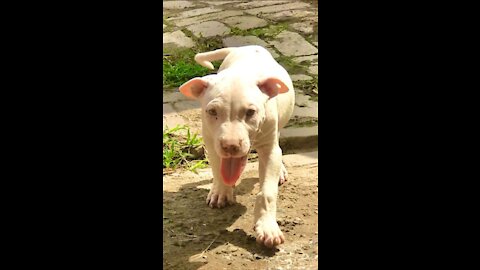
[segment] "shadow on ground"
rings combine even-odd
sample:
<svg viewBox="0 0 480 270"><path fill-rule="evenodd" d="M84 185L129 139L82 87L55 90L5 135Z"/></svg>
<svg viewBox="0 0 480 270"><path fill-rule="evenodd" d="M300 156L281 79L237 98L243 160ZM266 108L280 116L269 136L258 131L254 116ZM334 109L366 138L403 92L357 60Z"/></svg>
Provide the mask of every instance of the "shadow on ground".
<svg viewBox="0 0 480 270"><path fill-rule="evenodd" d="M198 186L209 184L211 180L192 183L182 186L178 192L163 192L163 265L164 269L197 269L206 263L206 259L195 255L200 254L206 249L211 250L221 245L229 243L235 246L243 248L252 253L255 253L267 257L275 256L276 249L268 249L258 245L253 236L249 235L242 229L236 229L232 231L227 230L238 218L245 214L247 210L246 206L239 203L222 209L211 209L206 205L205 200L208 193L208 189L198 188ZM245 178L236 188L235 192L236 196L249 193L254 189L254 184L258 182L258 178ZM192 255L196 258L192 260Z"/></svg>

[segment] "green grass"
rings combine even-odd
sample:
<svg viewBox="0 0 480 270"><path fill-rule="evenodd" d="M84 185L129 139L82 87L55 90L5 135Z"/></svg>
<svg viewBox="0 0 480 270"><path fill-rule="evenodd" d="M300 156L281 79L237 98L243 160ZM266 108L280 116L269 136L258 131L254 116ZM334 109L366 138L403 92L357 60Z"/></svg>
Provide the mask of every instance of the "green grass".
<svg viewBox="0 0 480 270"><path fill-rule="evenodd" d="M276 59L278 63L284 67L290 74L301 74L305 73L307 64L306 66L304 62L304 60L302 63L298 63L292 60L292 57L285 56L281 55Z"/></svg>
<svg viewBox="0 0 480 270"><path fill-rule="evenodd" d="M189 127L179 125L174 128L169 129L169 128L163 130L163 166L164 172L172 171L178 168L184 168L194 172L198 169L206 167L207 163L203 146L203 142L197 133L192 134Z"/></svg>
<svg viewBox="0 0 480 270"><path fill-rule="evenodd" d="M163 85L169 87L177 87L191 79L195 77L201 77L206 75L210 73L210 70L201 66L194 61L195 52L189 49L182 50L177 50L171 53L164 53L163 60Z"/></svg>
<svg viewBox="0 0 480 270"><path fill-rule="evenodd" d="M172 49L166 48L163 52L163 87L177 87L195 77L201 77L215 72L199 65L194 59L195 54L202 52L206 52L222 48L223 48L222 40L218 37L207 38L203 37L198 38L194 36L188 30L184 30L185 34L193 39L197 46L190 49L187 48L183 49ZM212 63L217 70L220 65L221 61L214 61Z"/></svg>

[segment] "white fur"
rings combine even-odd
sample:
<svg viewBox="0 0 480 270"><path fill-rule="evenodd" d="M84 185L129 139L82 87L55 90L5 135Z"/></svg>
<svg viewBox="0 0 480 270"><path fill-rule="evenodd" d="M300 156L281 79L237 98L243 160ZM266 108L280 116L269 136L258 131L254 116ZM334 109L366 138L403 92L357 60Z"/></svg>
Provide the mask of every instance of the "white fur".
<svg viewBox="0 0 480 270"><path fill-rule="evenodd" d="M278 64L267 50L259 46L245 46L236 48L226 48L214 51L197 54L194 59L203 66L213 69L212 61L224 59L216 75L209 75L202 78L194 78L180 87L182 93L192 98L198 99L202 105L202 133L214 177L212 188L207 198L207 203L212 207L222 207L229 203L235 203L233 188L224 184L220 174L220 161L222 157L247 155L251 148L256 148L259 158L259 176L261 189L256 198L254 221L254 227L257 234L257 241L269 247L278 245L284 242L284 237L276 221L276 203L279 181L285 181L287 173L282 163L282 152L279 146L279 129L283 127L291 117L294 107L294 90L292 82L286 70ZM238 152L226 153L223 145L236 144ZM253 109L256 113L250 119L244 113L249 109Z"/></svg>

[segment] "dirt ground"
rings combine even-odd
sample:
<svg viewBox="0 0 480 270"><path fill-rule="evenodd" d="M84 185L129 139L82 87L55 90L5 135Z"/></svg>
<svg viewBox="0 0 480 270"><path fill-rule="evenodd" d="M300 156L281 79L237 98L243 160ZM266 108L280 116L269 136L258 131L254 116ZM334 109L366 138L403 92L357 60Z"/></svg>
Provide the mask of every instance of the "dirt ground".
<svg viewBox="0 0 480 270"><path fill-rule="evenodd" d="M250 163L247 167L235 189L237 204L221 209L211 209L204 203L212 180L209 169L197 175L190 172L182 172L164 176L163 201L163 269L170 269L292 269L318 269L318 169L318 164L294 165L286 165L289 175L288 181L283 185L279 187L279 194L277 206L277 221L286 238L286 242L275 249L269 249L256 244L253 228L253 215L255 196L259 190L259 182L257 169L258 164Z"/></svg>

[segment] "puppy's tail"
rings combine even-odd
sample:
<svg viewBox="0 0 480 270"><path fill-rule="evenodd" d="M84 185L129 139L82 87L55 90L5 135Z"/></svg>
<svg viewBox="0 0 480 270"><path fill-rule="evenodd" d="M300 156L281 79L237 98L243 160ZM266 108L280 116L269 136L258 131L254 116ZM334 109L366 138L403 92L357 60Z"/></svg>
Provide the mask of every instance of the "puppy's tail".
<svg viewBox="0 0 480 270"><path fill-rule="evenodd" d="M236 48L223 48L214 51L201 53L196 54L194 58L197 63L205 67L213 70L214 68L213 63L212 65L211 61L222 60L231 52Z"/></svg>

